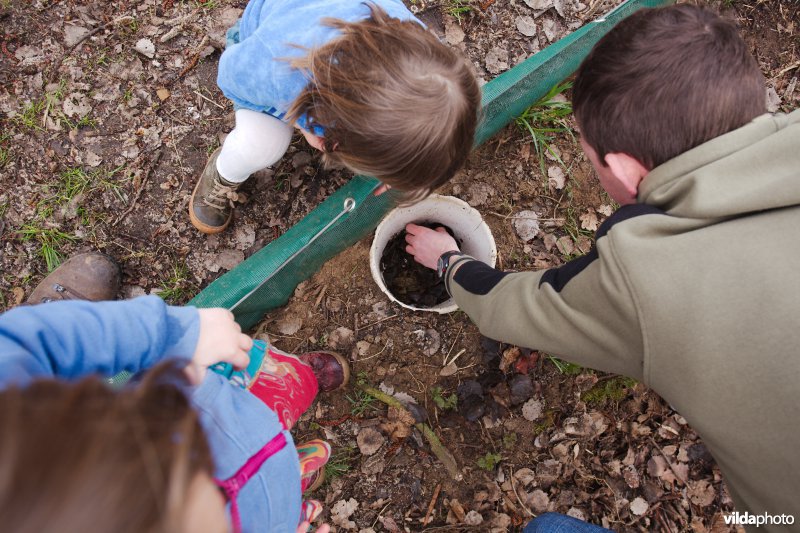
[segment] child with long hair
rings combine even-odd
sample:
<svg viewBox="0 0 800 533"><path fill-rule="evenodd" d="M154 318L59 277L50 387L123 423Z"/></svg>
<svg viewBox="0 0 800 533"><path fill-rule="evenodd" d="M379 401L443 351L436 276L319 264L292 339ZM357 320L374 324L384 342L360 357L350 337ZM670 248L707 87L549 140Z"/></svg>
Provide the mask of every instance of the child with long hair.
<svg viewBox="0 0 800 533"><path fill-rule="evenodd" d="M0 402L0 514L5 532L143 532L304 531L322 508L317 501L302 502L301 493L321 479L322 469L331 452L327 442L316 440L295 447L289 430L318 392L342 387L348 379L347 363L337 353L317 352L294 357L244 335L227 310L167 306L160 298L152 296L121 302L66 301L19 307L0 315ZM120 390L112 390L104 377L123 371L136 373L156 366ZM234 380L206 369L220 360L242 369Z"/></svg>
<svg viewBox="0 0 800 533"><path fill-rule="evenodd" d="M279 161L287 149L295 129L299 129L312 146L322 151L324 163L341 165L356 173L374 176L384 184L376 193L391 187L403 192L406 200L419 199L449 180L466 159L472 147L481 94L470 66L421 25L400 0L267 0L251 0L238 24L228 32L228 46L220 59L217 84L235 106L236 125L220 148L211 155L192 195L188 210L194 227L208 234L222 232L231 221L236 191L250 175Z"/></svg>

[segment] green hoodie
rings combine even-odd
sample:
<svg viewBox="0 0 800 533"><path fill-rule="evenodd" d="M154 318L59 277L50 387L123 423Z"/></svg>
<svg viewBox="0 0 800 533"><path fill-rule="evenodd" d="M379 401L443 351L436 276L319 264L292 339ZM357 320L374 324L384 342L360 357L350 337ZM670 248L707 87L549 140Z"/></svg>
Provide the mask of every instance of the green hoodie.
<svg viewBox="0 0 800 533"><path fill-rule="evenodd" d="M446 283L455 300L487 337L549 352L584 366L631 376L645 383L671 404L698 431L721 469L739 512L794 515L800 528L800 426L796 415L800 405L800 116L800 109L788 115L763 115L744 126L694 148L654 169L641 181L637 204L623 207L606 220L598 230L594 249L587 255L552 270L504 274L470 258L456 262L448 271ZM793 526L766 526L757 531L789 531Z"/></svg>

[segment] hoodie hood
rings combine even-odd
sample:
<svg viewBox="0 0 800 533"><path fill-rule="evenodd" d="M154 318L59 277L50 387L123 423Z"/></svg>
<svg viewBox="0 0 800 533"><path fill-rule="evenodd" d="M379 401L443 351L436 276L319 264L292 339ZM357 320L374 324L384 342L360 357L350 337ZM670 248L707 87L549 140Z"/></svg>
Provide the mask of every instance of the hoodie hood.
<svg viewBox="0 0 800 533"><path fill-rule="evenodd" d="M662 209L671 215L688 218L723 218L800 204L800 109L789 114L761 115L746 125L694 148L653 169L643 180L639 188L638 201Z"/></svg>

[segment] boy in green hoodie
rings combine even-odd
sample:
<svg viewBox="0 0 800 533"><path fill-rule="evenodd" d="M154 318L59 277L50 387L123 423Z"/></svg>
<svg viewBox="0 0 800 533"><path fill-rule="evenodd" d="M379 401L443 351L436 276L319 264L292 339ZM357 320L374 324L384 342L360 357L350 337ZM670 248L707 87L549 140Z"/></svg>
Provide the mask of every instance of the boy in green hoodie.
<svg viewBox="0 0 800 533"><path fill-rule="evenodd" d="M734 26L708 10L685 4L639 11L617 25L595 47L578 70L572 99L584 150L604 189L622 207L602 224L596 235L596 245L587 255L555 268L533 272L503 273L460 253L449 235L411 224L407 228L407 249L417 261L440 272L452 297L488 337L549 352L584 366L632 376L662 395L698 431L722 470L742 522L761 525L760 531L788 531L800 511L796 490L800 480L800 428L794 415L800 402L800 328L796 327L800 308L800 113L766 115L764 78Z"/></svg>

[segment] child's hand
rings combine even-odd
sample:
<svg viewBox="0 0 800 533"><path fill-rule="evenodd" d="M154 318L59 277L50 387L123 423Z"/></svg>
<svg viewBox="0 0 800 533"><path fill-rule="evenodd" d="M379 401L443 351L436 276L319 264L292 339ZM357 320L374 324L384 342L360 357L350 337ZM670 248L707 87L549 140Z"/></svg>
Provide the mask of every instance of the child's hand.
<svg viewBox="0 0 800 533"><path fill-rule="evenodd" d="M447 232L444 227L439 227L435 230L413 224L408 224L405 229L407 233L406 238L407 246L406 251L413 256L417 262L431 269L436 269L439 257L446 252L450 251L459 250L457 243Z"/></svg>
<svg viewBox="0 0 800 533"><path fill-rule="evenodd" d="M220 308L210 308L208 309L198 309L200 324L200 330L197 345L192 359L184 370L193 385L199 385L204 378L208 367L219 362L229 363L238 369L244 368L250 363L248 354L254 341L248 336L241 333L241 327L234 320L234 316L230 311Z"/></svg>

